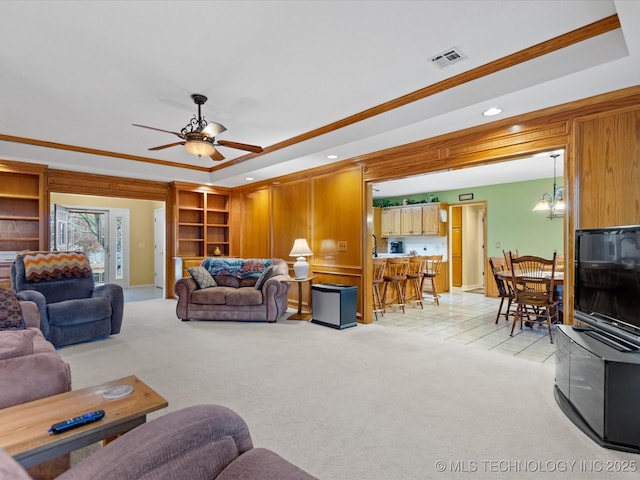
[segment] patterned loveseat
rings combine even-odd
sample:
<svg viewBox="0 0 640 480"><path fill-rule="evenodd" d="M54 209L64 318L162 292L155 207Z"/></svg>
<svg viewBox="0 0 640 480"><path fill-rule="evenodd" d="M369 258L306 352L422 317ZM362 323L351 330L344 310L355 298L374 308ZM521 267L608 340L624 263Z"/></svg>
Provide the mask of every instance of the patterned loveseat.
<svg viewBox="0 0 640 480"><path fill-rule="evenodd" d="M287 310L289 283L281 281L288 277L288 266L283 259L239 259L210 257L204 259L201 267L189 269L192 276L177 280L174 289L178 300L176 309L177 317L184 321L191 320L222 320L275 322ZM204 274L207 278L198 278L198 274ZM194 274L198 280L194 279Z"/></svg>

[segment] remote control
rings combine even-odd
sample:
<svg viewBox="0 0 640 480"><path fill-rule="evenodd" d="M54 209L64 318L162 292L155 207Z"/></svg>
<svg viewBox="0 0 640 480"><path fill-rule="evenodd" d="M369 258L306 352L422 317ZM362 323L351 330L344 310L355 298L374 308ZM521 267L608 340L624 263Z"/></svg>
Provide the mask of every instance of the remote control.
<svg viewBox="0 0 640 480"><path fill-rule="evenodd" d="M49 433L58 434L74 428L76 428L86 424L94 422L103 418L105 414L104 410L99 410L91 412L64 421L53 424L48 431Z"/></svg>

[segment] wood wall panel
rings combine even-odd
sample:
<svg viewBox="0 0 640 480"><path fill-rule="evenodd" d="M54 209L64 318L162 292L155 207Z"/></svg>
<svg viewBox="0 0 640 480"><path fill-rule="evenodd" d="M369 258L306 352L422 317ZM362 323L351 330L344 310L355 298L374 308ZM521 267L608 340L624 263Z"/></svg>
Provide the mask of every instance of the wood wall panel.
<svg viewBox="0 0 640 480"><path fill-rule="evenodd" d="M314 251L313 264L320 266L337 266L348 267L361 266L362 253L365 248L363 238L364 187L361 168L357 168L344 171L338 175L323 175L313 178L313 237ZM341 251L338 246L343 241L346 245L346 250Z"/></svg>
<svg viewBox="0 0 640 480"><path fill-rule="evenodd" d="M66 193L115 197L162 201L168 202L169 197L169 184L165 182L160 182L134 179L122 177L117 177L58 170L47 170L46 192Z"/></svg>
<svg viewBox="0 0 640 480"><path fill-rule="evenodd" d="M310 248L315 252L311 232L311 211L310 207L311 195L310 182L308 178L302 178L272 186L273 198L273 233L275 241L273 247L273 256L284 259L292 266L295 260L289 254L296 238L306 238Z"/></svg>
<svg viewBox="0 0 640 480"><path fill-rule="evenodd" d="M268 189L262 189L251 192L248 192L243 195L243 201L241 219L241 244L239 256L243 258L268 258L272 256L271 251L271 237L270 192Z"/></svg>
<svg viewBox="0 0 640 480"><path fill-rule="evenodd" d="M576 160L577 164L579 209L577 228L594 228L607 226L632 225L640 223L640 108L635 108L577 122Z"/></svg>

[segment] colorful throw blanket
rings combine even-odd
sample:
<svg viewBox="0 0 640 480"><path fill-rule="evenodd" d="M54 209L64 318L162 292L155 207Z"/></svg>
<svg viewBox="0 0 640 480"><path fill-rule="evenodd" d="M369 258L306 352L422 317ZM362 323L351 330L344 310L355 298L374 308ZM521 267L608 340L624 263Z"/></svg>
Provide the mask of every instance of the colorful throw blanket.
<svg viewBox="0 0 640 480"><path fill-rule="evenodd" d="M240 279L247 278L258 278L264 270L272 264L272 259L245 259L208 257L203 260L202 265L212 276L217 275L229 275Z"/></svg>
<svg viewBox="0 0 640 480"><path fill-rule="evenodd" d="M92 273L89 261L86 255L82 252L25 252L18 254L23 258L26 280L36 282L43 280L59 279L65 277L89 277Z"/></svg>

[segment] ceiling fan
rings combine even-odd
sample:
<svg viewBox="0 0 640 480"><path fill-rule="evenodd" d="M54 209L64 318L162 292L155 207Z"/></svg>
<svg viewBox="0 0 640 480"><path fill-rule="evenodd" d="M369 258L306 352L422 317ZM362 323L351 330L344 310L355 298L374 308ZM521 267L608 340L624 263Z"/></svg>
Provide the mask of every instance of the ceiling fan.
<svg viewBox="0 0 640 480"><path fill-rule="evenodd" d="M198 109L197 116L195 115L185 127L181 129L180 133L138 124L131 124L135 126L177 135L182 141L149 148L150 151L155 151L180 145L184 145L187 152L199 156L208 156L215 161L221 161L225 158L215 147L220 146L248 151L255 153L260 153L264 150L259 146L241 143L220 139L216 141L216 136L227 130L222 124L215 122L207 122L201 114L201 106L207 101L207 97L201 94L192 94L191 96Z"/></svg>

